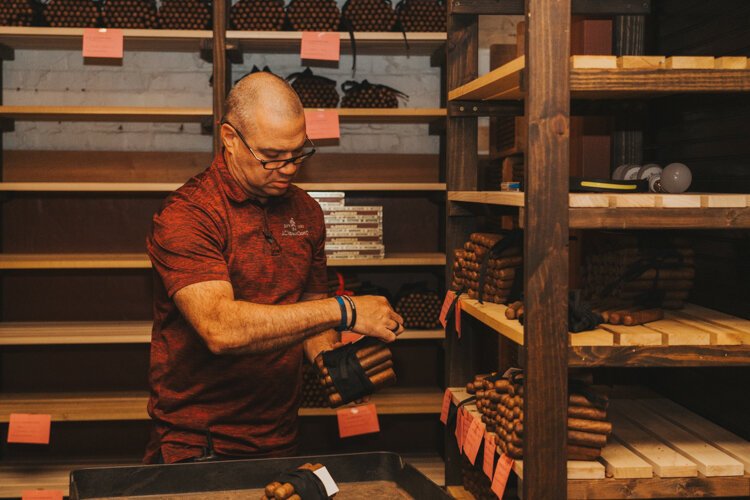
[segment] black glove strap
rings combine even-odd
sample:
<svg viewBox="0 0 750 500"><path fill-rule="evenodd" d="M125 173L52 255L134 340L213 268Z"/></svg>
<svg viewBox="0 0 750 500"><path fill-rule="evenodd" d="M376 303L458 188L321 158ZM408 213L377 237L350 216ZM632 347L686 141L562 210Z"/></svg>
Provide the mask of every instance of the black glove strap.
<svg viewBox="0 0 750 500"><path fill-rule="evenodd" d="M305 469L297 469L290 472L286 472L277 477L275 480L282 484L289 483L294 485L295 493L305 500L326 500L328 496L322 481L311 470Z"/></svg>
<svg viewBox="0 0 750 500"><path fill-rule="evenodd" d="M330 351L326 351L322 353L324 365L328 370L336 390L342 398L344 404L361 398L374 392L374 386L367 376L356 355L357 351L363 348L378 345L383 343L377 339L370 337L366 337L356 342L351 343Z"/></svg>

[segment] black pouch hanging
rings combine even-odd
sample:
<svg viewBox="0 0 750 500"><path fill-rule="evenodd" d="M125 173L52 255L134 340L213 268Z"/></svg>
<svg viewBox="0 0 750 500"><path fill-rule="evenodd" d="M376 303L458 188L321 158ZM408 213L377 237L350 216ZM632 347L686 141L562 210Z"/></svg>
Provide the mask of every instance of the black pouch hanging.
<svg viewBox="0 0 750 500"><path fill-rule="evenodd" d="M291 74L286 79L297 93L302 103L305 108L334 108L338 106L340 97L334 80L314 74L310 68L306 68L304 71Z"/></svg>
<svg viewBox="0 0 750 500"><path fill-rule="evenodd" d="M446 32L447 11L445 2L441 0L403 0L396 5L396 11L399 29L405 32Z"/></svg>
<svg viewBox="0 0 750 500"><path fill-rule="evenodd" d="M329 498L324 485L319 477L312 471L308 469L297 469L283 473L274 480L282 485L288 483L294 487L294 493L304 500L324 500Z"/></svg>
<svg viewBox="0 0 750 500"><path fill-rule="evenodd" d="M366 337L358 341L322 353L323 364L327 368L334 385L344 404L351 402L373 393L375 388L362 367L356 355L357 351L363 348L385 344L376 338Z"/></svg>
<svg viewBox="0 0 750 500"><path fill-rule="evenodd" d="M345 92L341 102L341 108L399 108L399 100L408 101L408 96L400 91L384 85L371 83L366 80L361 81L363 82L349 81L342 83L342 90Z"/></svg>
<svg viewBox="0 0 750 500"><path fill-rule="evenodd" d="M343 6L341 12L341 30L349 33L353 59L352 64L352 72L353 78L356 71L356 66L357 50L356 45L355 32L387 32L393 29L397 21L396 14L390 0L347 0Z"/></svg>

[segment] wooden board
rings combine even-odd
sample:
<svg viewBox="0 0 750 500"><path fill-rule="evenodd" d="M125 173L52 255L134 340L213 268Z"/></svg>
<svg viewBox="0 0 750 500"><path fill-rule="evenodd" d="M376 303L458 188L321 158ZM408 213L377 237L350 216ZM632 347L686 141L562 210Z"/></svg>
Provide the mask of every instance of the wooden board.
<svg viewBox="0 0 750 500"><path fill-rule="evenodd" d="M663 337L661 333L642 325L630 326L603 324L599 328L613 333L615 345L631 346L648 345L662 345Z"/></svg>
<svg viewBox="0 0 750 500"><path fill-rule="evenodd" d="M729 455L743 464L746 472L750 471L750 442L734 434L706 419L692 412L670 400L661 398L637 400L641 405L658 414L687 430Z"/></svg>
<svg viewBox="0 0 750 500"><path fill-rule="evenodd" d="M625 56L617 57L617 67L624 69L656 69L664 67L666 64L666 56L654 56L632 55Z"/></svg>
<svg viewBox="0 0 750 500"><path fill-rule="evenodd" d="M720 476L744 476L744 468L743 464L709 444L700 438L647 409L634 400L624 401L611 401L611 408L630 419L656 438L661 440L674 450L683 455L696 464L700 473L707 477Z"/></svg>
<svg viewBox="0 0 750 500"><path fill-rule="evenodd" d="M662 478L681 477L695 477L699 474L697 465L655 438L650 434L625 417L625 413L621 413L612 403L607 415L613 425L613 437L622 444L652 466L655 474Z"/></svg>
<svg viewBox="0 0 750 500"><path fill-rule="evenodd" d="M673 478L613 479L568 481L567 498L595 500L658 498L694 498L739 497L744 498L750 495L750 477L721 477L707 478L703 476L683 478Z"/></svg>
<svg viewBox="0 0 750 500"><path fill-rule="evenodd" d="M707 345L711 344L711 334L704 330L682 323L673 320L665 319L645 324L647 327L663 334L663 345Z"/></svg>
<svg viewBox="0 0 750 500"><path fill-rule="evenodd" d="M710 334L710 343L713 345L731 345L750 344L750 331L741 331L721 325L717 325L710 322L703 318L692 316L680 310L673 311L665 311L665 318L685 325L689 327L702 330Z"/></svg>
<svg viewBox="0 0 750 500"><path fill-rule="evenodd" d="M601 463L594 461L567 461L567 474L569 480L596 479L605 479L605 467ZM518 476L521 479L523 479L523 461L514 461L513 470Z"/></svg>
<svg viewBox="0 0 750 500"><path fill-rule="evenodd" d="M517 99L521 97L520 82L520 75L525 66L525 56L521 56L475 80L455 89L449 90L448 97L449 101L460 100L482 100L490 98L496 95L502 95L504 99Z"/></svg>
<svg viewBox="0 0 750 500"><path fill-rule="evenodd" d="M607 476L617 479L640 478L651 478L653 475L653 469L651 465L617 441L611 440L602 450L600 461L605 465Z"/></svg>

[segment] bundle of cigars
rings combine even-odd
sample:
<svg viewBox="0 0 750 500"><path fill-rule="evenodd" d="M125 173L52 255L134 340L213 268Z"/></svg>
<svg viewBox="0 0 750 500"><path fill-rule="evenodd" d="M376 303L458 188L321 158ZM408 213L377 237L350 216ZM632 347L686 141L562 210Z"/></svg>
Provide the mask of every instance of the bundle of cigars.
<svg viewBox="0 0 750 500"><path fill-rule="evenodd" d="M232 6L230 14L230 22L233 29L242 30L279 31L283 29L286 19L286 14L283 0L241 0Z"/></svg>
<svg viewBox="0 0 750 500"><path fill-rule="evenodd" d="M347 0L341 9L342 29L360 32L368 32L391 31L396 23L396 15L390 0Z"/></svg>
<svg viewBox="0 0 750 500"><path fill-rule="evenodd" d="M616 298L609 298L600 300L592 303L592 312L601 316L602 322L613 325L634 326L660 320L664 318L664 309L656 307L638 305ZM517 319L523 323L524 315L524 304L520 301L515 301L509 305L505 312L506 319Z"/></svg>
<svg viewBox="0 0 750 500"><path fill-rule="evenodd" d="M102 4L102 21L104 26L108 28L131 29L152 29L156 28L158 23L156 3L152 0L105 0Z"/></svg>
<svg viewBox="0 0 750 500"><path fill-rule="evenodd" d="M327 398L328 404L332 407L338 407L353 400L343 396L340 392L339 382L324 361L324 356L328 353L349 355L361 368L372 387L368 394L396 383L396 376L393 366L392 353L385 343L370 337L366 337L358 341L318 355L314 361L319 373L319 381Z"/></svg>
<svg viewBox="0 0 750 500"><path fill-rule="evenodd" d="M408 329L437 329L441 327L439 317L442 303L440 297L436 292L426 291L415 291L404 295L397 300L395 306L395 310L404 320L404 327Z"/></svg>
<svg viewBox="0 0 750 500"><path fill-rule="evenodd" d="M451 287L454 290L466 290L469 298L477 299L479 295L480 269L483 259L489 250L506 236L492 233L472 233L463 248L454 251L453 279ZM522 252L520 246L513 246L501 252L496 256L489 258L487 266L487 274L483 289L483 300L504 305L509 300L514 281L518 273L522 273Z"/></svg>
<svg viewBox="0 0 750 500"><path fill-rule="evenodd" d="M44 22L51 27L85 27L92 28L98 26L99 18L99 9L96 3L91 0L50 0L48 3L44 4L43 11Z"/></svg>
<svg viewBox="0 0 750 500"><path fill-rule="evenodd" d="M306 362L303 366L303 379L301 391L301 407L306 408L320 408L329 406L328 397L320 383L318 371Z"/></svg>
<svg viewBox="0 0 750 500"><path fill-rule="evenodd" d="M302 500L301 495L296 491L295 487L292 483L286 482L282 483L278 481L274 481L265 486L264 494L261 498L261 500ZM298 470L307 470L313 472L323 467L323 464L315 464L305 463L298 468Z"/></svg>
<svg viewBox="0 0 750 500"><path fill-rule="evenodd" d="M291 0L287 6L286 10L289 23L294 31L337 31L339 26L341 13L337 4L334 0Z"/></svg>
<svg viewBox="0 0 750 500"><path fill-rule="evenodd" d="M160 28L164 29L185 30L202 30L211 29L212 13L212 6L210 1L202 0L161 0L161 4L158 10L158 15Z"/></svg>
<svg viewBox="0 0 750 500"><path fill-rule="evenodd" d="M466 457L462 455L461 462L461 466L462 482L464 489L471 493L475 500L497 500L497 495L491 491L491 484L490 479L486 476L481 467L478 468L472 465Z"/></svg>
<svg viewBox="0 0 750 500"><path fill-rule="evenodd" d="M511 369L502 376L496 374L478 375L466 387L468 393L476 395L476 404L488 432L492 432L498 435L497 443L499 451L514 459L523 459L524 420L523 399L524 395L523 372L517 369ZM589 461L594 460L601 455L601 449L605 446L613 426L607 419L608 397L594 391L578 380L570 380L568 407L568 434L567 459Z"/></svg>
<svg viewBox="0 0 750 500"><path fill-rule="evenodd" d="M35 5L32 0L5 0L0 5L0 25L5 26L18 26L29 27L33 25L36 19L36 12Z"/></svg>

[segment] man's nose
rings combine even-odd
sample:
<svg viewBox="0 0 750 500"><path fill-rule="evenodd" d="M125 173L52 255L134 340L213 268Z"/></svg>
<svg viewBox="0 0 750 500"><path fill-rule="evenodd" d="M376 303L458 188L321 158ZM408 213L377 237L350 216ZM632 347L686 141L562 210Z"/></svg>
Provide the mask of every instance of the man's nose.
<svg viewBox="0 0 750 500"><path fill-rule="evenodd" d="M287 164L282 167L279 171L282 174L287 176L291 176L295 175L299 167L299 166L291 162L288 162Z"/></svg>

